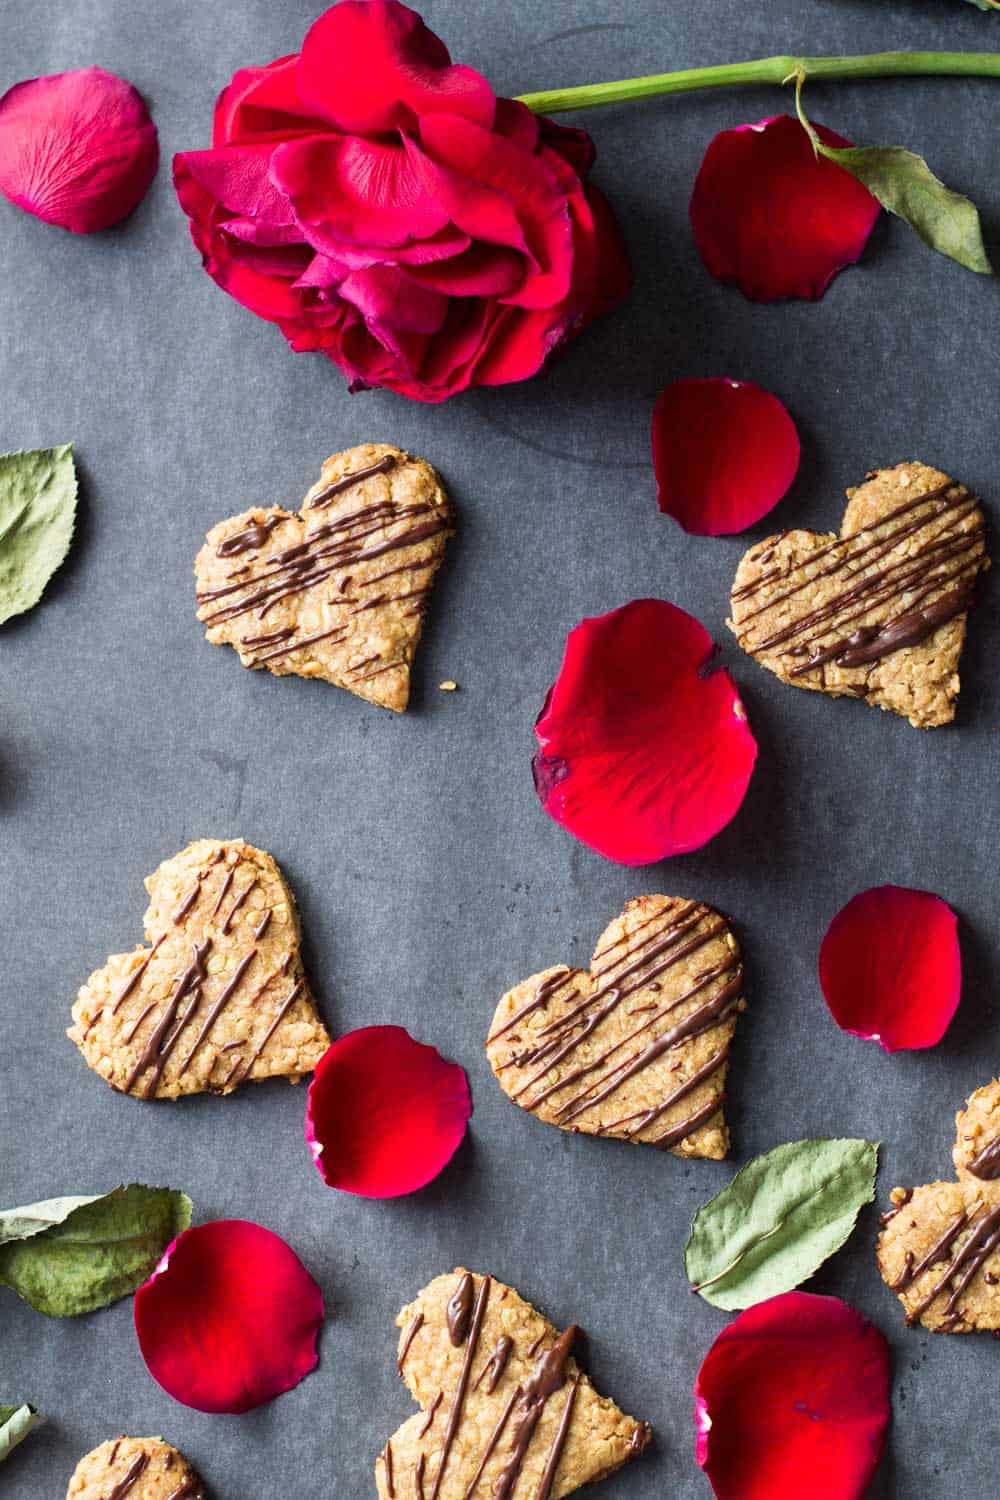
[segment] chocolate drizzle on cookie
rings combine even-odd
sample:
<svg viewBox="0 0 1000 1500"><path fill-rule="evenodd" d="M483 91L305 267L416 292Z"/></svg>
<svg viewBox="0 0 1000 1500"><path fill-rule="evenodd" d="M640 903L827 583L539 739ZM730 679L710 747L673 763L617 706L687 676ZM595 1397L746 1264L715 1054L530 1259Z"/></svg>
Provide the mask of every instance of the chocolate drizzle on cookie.
<svg viewBox="0 0 1000 1500"><path fill-rule="evenodd" d="M396 463L396 455L388 454L373 464L348 474L326 486L310 502L310 509L322 509L327 507L336 497L364 480L389 471Z"/></svg>
<svg viewBox="0 0 1000 1500"><path fill-rule="evenodd" d="M216 549L216 557L223 559L239 555L252 550L259 550L266 542L271 532L286 518L278 515L251 524L244 529L225 538Z"/></svg>
<svg viewBox="0 0 1000 1500"><path fill-rule="evenodd" d="M108 1494L107 1500L124 1500L137 1482L147 1467L149 1462L148 1456L144 1453L138 1453L121 1479Z"/></svg>
<svg viewBox="0 0 1000 1500"><path fill-rule="evenodd" d="M478 1345L493 1278L486 1276L481 1281L472 1316L463 1362L447 1420L440 1460L429 1500L437 1500L455 1437L460 1423L470 1377L471 1369Z"/></svg>
<svg viewBox="0 0 1000 1500"><path fill-rule="evenodd" d="M741 645L757 654L776 652L785 659L802 658L787 669L789 678L801 678L831 663L846 669L868 666L893 653L919 643L973 606L975 576L986 564L983 539L985 532L977 500L964 487L950 480L907 501L873 523L805 554L794 564L786 558L769 568L777 542L757 560L764 566L757 578L732 592L735 607L764 591L786 583L750 610L734 610L734 625ZM796 598L826 578L842 584L824 603L796 612ZM876 619L864 618L878 611Z"/></svg>
<svg viewBox="0 0 1000 1500"><path fill-rule="evenodd" d="M904 1285L911 1284L922 1272L943 1259L959 1234L968 1226L969 1236L959 1248L941 1275L916 1305L907 1312L905 1320L908 1327L917 1322L942 1292L951 1291L942 1313L944 1324L955 1323L961 1316L959 1305L962 1296L986 1262L1000 1246L1000 1205L970 1221L966 1212L911 1273ZM961 1276L954 1288L950 1290L950 1282L961 1272Z"/></svg>
<svg viewBox="0 0 1000 1500"><path fill-rule="evenodd" d="M1000 1177L1000 1136L997 1136L978 1153L968 1165L968 1171L981 1180L992 1181Z"/></svg>
<svg viewBox="0 0 1000 1500"><path fill-rule="evenodd" d="M539 1357L534 1372L525 1384L518 1403L511 1447L507 1460L499 1474L493 1492L492 1500L508 1500L513 1493L533 1436L549 1398L564 1386L565 1368L573 1342L580 1332L576 1325L572 1325L558 1337L553 1345ZM547 1482L543 1474L543 1487L537 1492L541 1500L548 1496L566 1437L579 1377L573 1383L554 1446L549 1453L546 1465Z"/></svg>
<svg viewBox="0 0 1000 1500"><path fill-rule="evenodd" d="M447 1305L446 1318L450 1340L454 1348L463 1345L468 1335L472 1315L474 1288L473 1277L468 1273L464 1273Z"/></svg>
<svg viewBox="0 0 1000 1500"><path fill-rule="evenodd" d="M408 1326L404 1334L397 1360L397 1369L401 1374L407 1356L414 1340L424 1322L424 1316L423 1312L417 1312Z"/></svg>
<svg viewBox="0 0 1000 1500"><path fill-rule="evenodd" d="M523 1081L504 1085L511 1097L532 1112L547 1104L555 1123L568 1127L588 1114L586 1130L599 1134L616 1130L670 1150L709 1123L724 1105L723 1091L714 1089L686 1116L668 1122L656 1135L647 1134L666 1114L728 1064L728 1038L652 1107L606 1120L591 1113L635 1077L671 1051L725 1023L743 1000L743 970L734 949L690 975L679 995L667 995L656 981L709 945L726 939L729 928L712 910L697 902L671 902L597 952L591 973L596 983L590 994L576 1003L581 971L559 970L539 980L532 997L491 1033L488 1046L506 1038L510 1054L493 1064L501 1079L509 1070L527 1070ZM606 1023L621 1016L626 998L640 991L658 996L627 1015L605 1045L573 1066L576 1054ZM533 1030L526 1045L515 1029L529 1016L546 1006L558 994L563 1002L560 1015Z"/></svg>
<svg viewBox="0 0 1000 1500"><path fill-rule="evenodd" d="M514 1346L511 1337L503 1335L498 1340L475 1384L475 1390L484 1387L487 1395L493 1395L504 1372Z"/></svg>

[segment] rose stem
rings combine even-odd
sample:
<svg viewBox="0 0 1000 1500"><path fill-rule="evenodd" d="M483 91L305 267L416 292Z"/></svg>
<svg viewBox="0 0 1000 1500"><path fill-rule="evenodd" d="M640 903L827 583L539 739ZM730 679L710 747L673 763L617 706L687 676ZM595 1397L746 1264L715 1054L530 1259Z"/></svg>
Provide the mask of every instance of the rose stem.
<svg viewBox="0 0 1000 1500"><path fill-rule="evenodd" d="M756 83L781 85L803 74L806 79L854 79L896 76L935 76L1000 77L1000 52L891 51L864 55L819 57L777 56L745 62L697 68L596 84L540 91L519 96L522 102L535 112L549 114L662 95Z"/></svg>

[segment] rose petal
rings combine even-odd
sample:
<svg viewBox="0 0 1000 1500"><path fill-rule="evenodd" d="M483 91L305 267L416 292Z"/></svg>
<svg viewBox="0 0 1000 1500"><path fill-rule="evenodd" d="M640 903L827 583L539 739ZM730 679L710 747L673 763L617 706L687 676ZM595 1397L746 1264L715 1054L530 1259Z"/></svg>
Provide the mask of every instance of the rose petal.
<svg viewBox="0 0 1000 1500"><path fill-rule="evenodd" d="M495 98L488 81L468 65L452 65L447 48L414 11L395 0L341 0L320 16L306 35L298 68L298 89L305 104L341 130L371 136L395 129L409 129L420 115L430 111L460 115L489 127L494 118Z"/></svg>
<svg viewBox="0 0 1000 1500"><path fill-rule="evenodd" d="M787 492L797 472L801 447L795 426L781 400L754 384L721 378L675 380L659 394L652 419L652 445L660 511L672 516L688 532L703 535L730 534L744 530L765 516Z"/></svg>
<svg viewBox="0 0 1000 1500"><path fill-rule="evenodd" d="M820 298L838 271L860 258L880 210L877 200L850 173L827 158L817 156L805 130L795 118L783 115L719 132L709 145L695 183L689 211L699 254L712 276L736 284L751 301L769 301L787 297ZM823 142L840 148L852 143L823 126L815 127Z"/></svg>
<svg viewBox="0 0 1000 1500"><path fill-rule="evenodd" d="M773 1298L744 1311L719 1335L701 1366L695 1384L697 1460L706 1473L719 1500L776 1500L807 1495L810 1500L860 1500L880 1461L890 1412L889 1350L884 1335L838 1298L793 1291Z"/></svg>
<svg viewBox="0 0 1000 1500"><path fill-rule="evenodd" d="M158 134L140 94L130 83L96 66L33 79L13 85L0 100L0 190L15 204L43 220L80 234L110 227L131 213L147 192L158 167Z"/></svg>
<svg viewBox="0 0 1000 1500"><path fill-rule="evenodd" d="M169 1246L151 1277L135 1294L134 1317L140 1348L150 1374L175 1400L201 1411L237 1413L256 1407L298 1384L318 1363L317 1342L324 1315L323 1293L284 1239L257 1224L241 1220L219 1220L186 1230Z"/></svg>
<svg viewBox="0 0 1000 1500"><path fill-rule="evenodd" d="M843 907L832 920L819 950L819 978L827 1004L839 1028L856 1036L877 1041L887 1052L932 1047L943 1037L959 1003L961 987L961 960L955 912L938 896L924 891L890 885L863 890Z"/></svg>
<svg viewBox="0 0 1000 1500"><path fill-rule="evenodd" d="M313 1158L327 1185L367 1197L386 1198L410 1193L426 1185L442 1171L463 1139L472 1108L466 1074L459 1065L446 1060L432 1047L417 1042L401 1027L384 1025L362 1028L342 1036L332 1044L316 1067L308 1094L305 1133Z"/></svg>
<svg viewBox="0 0 1000 1500"><path fill-rule="evenodd" d="M609 858L628 865L643 864L700 847L730 821L743 801L756 756L756 744L734 684L726 671L704 671L713 653L712 639L697 620L669 602L642 598L602 616L585 620L569 633L560 674L550 691L534 728L539 745L533 762L536 790L547 812L577 837Z"/></svg>

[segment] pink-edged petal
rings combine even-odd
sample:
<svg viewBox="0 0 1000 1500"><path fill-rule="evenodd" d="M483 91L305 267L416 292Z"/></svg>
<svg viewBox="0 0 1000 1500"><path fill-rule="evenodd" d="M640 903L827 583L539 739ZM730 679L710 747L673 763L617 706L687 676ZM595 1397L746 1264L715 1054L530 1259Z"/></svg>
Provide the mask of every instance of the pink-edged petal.
<svg viewBox="0 0 1000 1500"><path fill-rule="evenodd" d="M655 405L652 423L652 447L660 510L672 516L687 532L703 535L731 534L748 528L769 512L787 492L799 468L800 444L795 426L781 400L755 384L722 378L676 380L662 391Z"/></svg>
<svg viewBox="0 0 1000 1500"><path fill-rule="evenodd" d="M9 200L34 216L77 233L87 233L108 228L126 217L145 196L155 175L159 158L157 133L143 99L133 85L100 67L87 67L75 71L35 78L14 85L0 99L0 189Z"/></svg>
<svg viewBox="0 0 1000 1500"><path fill-rule="evenodd" d="M456 114L489 126L494 118L495 98L487 81L470 66L452 65L447 48L414 11L396 0L339 0L312 25L304 41L298 71L298 90L306 105L341 130L371 136L396 129L409 129L419 116L430 111Z"/></svg>
<svg viewBox="0 0 1000 1500"><path fill-rule="evenodd" d="M298 1384L318 1363L317 1343L325 1312L321 1290L284 1239L257 1224L241 1220L220 1220L193 1227L172 1242L148 1281L135 1294L134 1317L140 1348L150 1374L177 1401L206 1413L240 1413L254 1408Z"/></svg>
<svg viewBox="0 0 1000 1500"><path fill-rule="evenodd" d="M758 751L739 696L727 671L705 671L714 651L710 635L697 620L666 600L638 599L603 616L586 619L569 634L559 675L534 726L539 746L533 764L536 788L545 810L566 829L609 859L637 866L700 847L729 822L742 804Z"/></svg>
<svg viewBox="0 0 1000 1500"><path fill-rule="evenodd" d="M696 1456L719 1500L861 1500L880 1462L890 1411L889 1347L882 1333L838 1298L793 1291L767 1300L741 1313L716 1339L699 1371L694 1388L697 1432Z"/></svg>
<svg viewBox="0 0 1000 1500"><path fill-rule="evenodd" d="M957 1009L961 990L961 958L955 913L940 896L921 890L888 885L864 890L847 903L833 919L822 941L819 957L819 977L826 1003L841 1030L879 1043L886 1052L932 1047L941 1040Z"/></svg>
<svg viewBox="0 0 1000 1500"><path fill-rule="evenodd" d="M339 296L355 307L369 326L384 327L395 332L436 333L442 325L449 309L447 296L414 280L408 272L392 266L377 266L349 273L339 285Z"/></svg>
<svg viewBox="0 0 1000 1500"><path fill-rule="evenodd" d="M388 248L422 240L439 233L448 224L448 214L430 195L405 146L391 142L370 142L357 137L328 135L302 138L276 147L270 164L274 185L291 201L304 235L318 250L334 253L341 242Z"/></svg>
<svg viewBox="0 0 1000 1500"><path fill-rule="evenodd" d="M416 1042L402 1027L384 1025L362 1028L338 1038L319 1061L309 1088L305 1132L314 1161L327 1185L367 1197L388 1198L415 1192L438 1176L461 1144L472 1109L466 1073L458 1064L447 1061L433 1047Z"/></svg>
<svg viewBox="0 0 1000 1500"><path fill-rule="evenodd" d="M699 254L712 276L736 284L751 301L769 301L789 297L820 298L838 271L860 259L880 210L877 200L845 169L816 153L806 132L797 119L784 115L722 131L710 143L696 180L689 210ZM815 126L823 143L844 148L852 143L823 126Z"/></svg>

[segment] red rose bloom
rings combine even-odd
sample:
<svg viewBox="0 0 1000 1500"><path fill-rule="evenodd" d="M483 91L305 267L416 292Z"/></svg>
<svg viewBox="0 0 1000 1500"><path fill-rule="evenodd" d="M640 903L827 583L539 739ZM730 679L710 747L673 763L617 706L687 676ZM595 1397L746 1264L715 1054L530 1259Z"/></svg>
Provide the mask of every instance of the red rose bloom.
<svg viewBox="0 0 1000 1500"><path fill-rule="evenodd" d="M382 385L418 400L440 401L469 386L510 383L536 374L552 351L625 295L631 279L619 232L604 198L584 181L595 156L589 136L537 117L517 101L496 97L486 80L469 67L452 64L445 45L399 0L341 0L314 22L300 53L237 72L216 103L212 149L180 153L173 164L176 189L207 271L231 296L280 328L295 350L323 352L345 372L353 390Z"/></svg>

